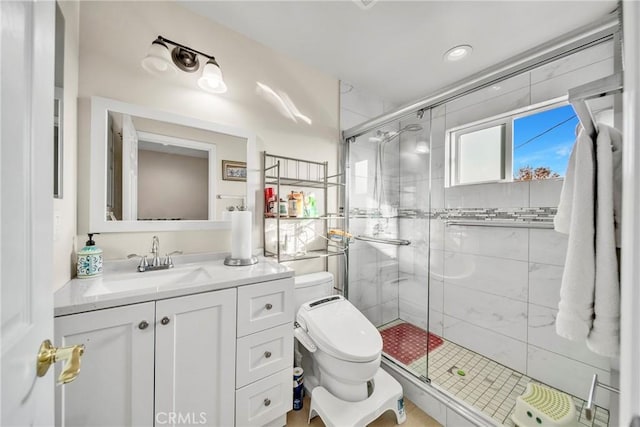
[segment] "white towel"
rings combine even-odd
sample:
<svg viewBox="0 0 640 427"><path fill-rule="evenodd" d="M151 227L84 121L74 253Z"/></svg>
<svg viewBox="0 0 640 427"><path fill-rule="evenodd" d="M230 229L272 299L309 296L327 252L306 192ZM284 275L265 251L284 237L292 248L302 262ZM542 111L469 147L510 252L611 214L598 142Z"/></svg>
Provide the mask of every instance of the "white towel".
<svg viewBox="0 0 640 427"><path fill-rule="evenodd" d="M592 326L595 273L594 237L594 162L593 142L586 132L581 130L571 153L557 213L554 219L555 230L569 235L565 266L562 279L559 308L556 320L556 331L558 335L571 340L586 340Z"/></svg>
<svg viewBox="0 0 640 427"><path fill-rule="evenodd" d="M595 353L606 356L615 357L619 355L620 321L620 291L618 273L618 263L616 251L616 218L619 222L621 187L621 133L601 123L597 139L596 155L597 163L595 263L595 282L594 305L595 316L593 322L592 329L587 339L587 346Z"/></svg>

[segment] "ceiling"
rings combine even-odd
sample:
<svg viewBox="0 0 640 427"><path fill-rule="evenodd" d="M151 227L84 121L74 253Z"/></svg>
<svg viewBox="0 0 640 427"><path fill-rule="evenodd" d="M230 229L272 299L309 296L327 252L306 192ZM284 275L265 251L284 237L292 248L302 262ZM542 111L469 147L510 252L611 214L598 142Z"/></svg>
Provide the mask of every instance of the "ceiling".
<svg viewBox="0 0 640 427"><path fill-rule="evenodd" d="M239 32L273 49L323 71L361 90L378 96L390 104L400 105L416 100L510 57L605 16L616 8L616 0L584 1L406 1L381 0L371 3L368 8L357 0L325 1L188 1L182 2L187 8ZM457 62L443 62L443 55L449 48L461 44L473 45L473 52L469 57Z"/></svg>

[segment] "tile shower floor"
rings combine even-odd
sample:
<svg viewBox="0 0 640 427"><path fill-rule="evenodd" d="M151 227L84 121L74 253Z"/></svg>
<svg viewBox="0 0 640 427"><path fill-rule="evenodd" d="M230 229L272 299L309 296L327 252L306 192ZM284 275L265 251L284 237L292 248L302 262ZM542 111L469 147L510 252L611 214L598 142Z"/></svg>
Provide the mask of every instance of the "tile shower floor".
<svg viewBox="0 0 640 427"><path fill-rule="evenodd" d="M407 369L418 377L429 377L432 383L452 394L469 404L479 409L499 423L510 427L514 426L511 416L515 409L516 397L524 393L527 383L536 381L525 375L500 364L490 359L447 340L443 338L443 343L428 354L412 361L408 364L399 362L398 355L389 354L385 353L388 357ZM607 427L609 422L609 412L605 409L597 407L593 421L587 421L584 409L586 402L579 398L572 396L581 425L592 427ZM402 320L397 320L377 328L383 330L406 322ZM428 356L429 375L427 376L427 358ZM464 376L458 374L459 369L464 372Z"/></svg>

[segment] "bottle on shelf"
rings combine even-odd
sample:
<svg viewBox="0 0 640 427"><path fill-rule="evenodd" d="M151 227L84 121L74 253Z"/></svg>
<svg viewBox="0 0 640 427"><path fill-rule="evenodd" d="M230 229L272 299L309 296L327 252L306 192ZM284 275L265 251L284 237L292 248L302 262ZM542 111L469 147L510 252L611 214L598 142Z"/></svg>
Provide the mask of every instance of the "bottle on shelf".
<svg viewBox="0 0 640 427"><path fill-rule="evenodd" d="M293 191L292 190L288 197L288 216L291 217L297 217L297 204L298 202L295 196L295 192Z"/></svg>
<svg viewBox="0 0 640 427"><path fill-rule="evenodd" d="M265 190L265 216L271 217L275 216L277 208L277 195L272 187L266 187Z"/></svg>
<svg viewBox="0 0 640 427"><path fill-rule="evenodd" d="M288 215L288 202L282 199L279 199L278 208L278 212L280 217L287 217Z"/></svg>

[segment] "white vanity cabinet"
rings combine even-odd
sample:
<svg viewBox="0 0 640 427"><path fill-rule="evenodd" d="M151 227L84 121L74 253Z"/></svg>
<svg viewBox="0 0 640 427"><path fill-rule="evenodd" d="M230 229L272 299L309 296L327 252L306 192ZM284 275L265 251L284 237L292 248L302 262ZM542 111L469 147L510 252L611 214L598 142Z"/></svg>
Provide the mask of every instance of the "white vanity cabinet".
<svg viewBox="0 0 640 427"><path fill-rule="evenodd" d="M85 344L85 352L82 358L80 374L77 379L68 384L56 387L56 426L152 426L154 421L154 330L155 302L137 304L55 318L55 342L62 346ZM62 368L56 364L56 378Z"/></svg>
<svg viewBox="0 0 640 427"><path fill-rule="evenodd" d="M75 382L56 388L58 426L138 426L199 424L217 426L229 426L234 424L235 371L231 367L235 366L236 322L236 288L59 317L55 319L56 342L66 345L70 343L81 343L85 345L80 374Z"/></svg>
<svg viewBox="0 0 640 427"><path fill-rule="evenodd" d="M174 413L178 421L181 415L183 420L179 425L190 425L197 424L213 426L230 426L234 424L234 370L229 368L235 366L236 289L224 290L158 301L156 305L155 406L156 425L163 424L174 425L169 418Z"/></svg>
<svg viewBox="0 0 640 427"><path fill-rule="evenodd" d="M246 286L238 288L238 328L236 378L236 426L282 426L286 424L286 413L292 409L293 357L294 284L292 279L283 279L264 284Z"/></svg>
<svg viewBox="0 0 640 427"><path fill-rule="evenodd" d="M80 376L73 382L56 388L56 426L144 426L177 425L240 426L286 425L286 413L292 408L292 394L294 291L293 278L280 279L217 290L55 317L55 334L58 345L84 344L86 349L82 358Z"/></svg>

